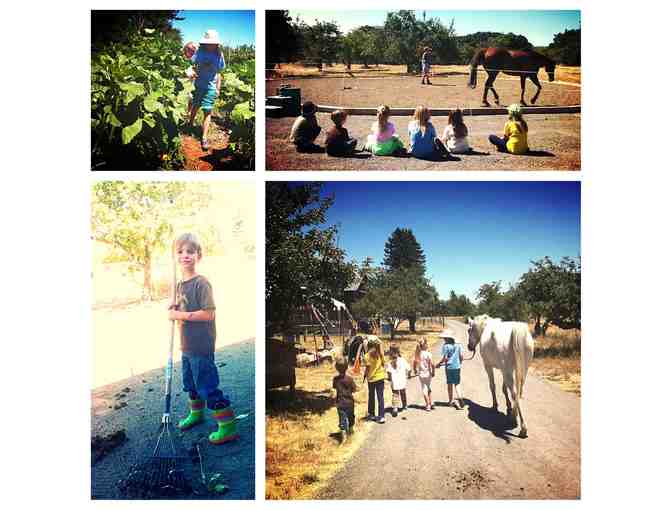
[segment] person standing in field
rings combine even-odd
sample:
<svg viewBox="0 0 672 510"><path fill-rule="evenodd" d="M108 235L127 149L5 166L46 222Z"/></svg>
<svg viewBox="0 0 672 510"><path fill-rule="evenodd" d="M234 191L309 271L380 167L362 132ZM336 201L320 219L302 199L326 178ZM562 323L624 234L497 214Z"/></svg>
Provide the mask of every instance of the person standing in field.
<svg viewBox="0 0 672 510"><path fill-rule="evenodd" d="M352 377L347 374L348 362L347 358L338 357L335 363L335 367L338 373L332 380L332 386L336 393L336 406L339 419L340 438L340 443L343 444L347 435L352 435L354 432L354 425L355 421L354 408L355 407L353 394L358 390Z"/></svg>
<svg viewBox="0 0 672 510"><path fill-rule="evenodd" d="M432 47L425 47L421 59L422 84L425 84L426 79L426 84L431 85L429 78L430 76L431 67Z"/></svg>
<svg viewBox="0 0 672 510"><path fill-rule="evenodd" d="M221 72L225 66L224 58L220 48L220 41L217 31L211 29L206 32L201 40L198 48L191 58L191 60L195 67L195 84L188 125L191 127L199 109L203 109L204 117L201 138L201 145L203 150L210 149L207 137L212 111L220 92L221 84Z"/></svg>
<svg viewBox="0 0 672 510"><path fill-rule="evenodd" d="M212 287L208 280L197 272L197 265L202 257L202 248L197 238L193 234L187 233L177 238L174 247L176 257L182 273L182 278L177 287L176 302L169 311L169 320L179 321L182 356L182 374L184 390L189 396L190 415L178 422L179 430L186 430L204 421L205 407L212 411L213 416L219 428L208 436L211 444L220 444L238 439L235 415L229 400L219 388L220 382L217 368L214 361L214 354L216 337L215 316L215 306Z"/></svg>
<svg viewBox="0 0 672 510"><path fill-rule="evenodd" d="M427 411L433 410L434 406L432 396L431 381L435 374L435 368L432 359L432 355L428 348L428 344L427 339L423 337L417 342L413 366L414 372L418 375Z"/></svg>
<svg viewBox="0 0 672 510"><path fill-rule="evenodd" d="M442 358L436 366L436 369L445 363L446 380L449 400L448 404L450 407L453 403L453 388L457 399L455 405L459 411L464 407L464 401L459 388L460 382L461 364L464 359L463 351L461 344L456 343L452 332L447 329L439 333L439 337L444 339L444 344L442 348Z"/></svg>

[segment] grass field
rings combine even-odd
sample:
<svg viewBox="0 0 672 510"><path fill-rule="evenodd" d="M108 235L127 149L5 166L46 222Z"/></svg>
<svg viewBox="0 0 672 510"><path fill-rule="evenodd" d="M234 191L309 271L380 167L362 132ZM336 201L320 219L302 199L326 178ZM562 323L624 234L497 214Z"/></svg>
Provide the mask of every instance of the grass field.
<svg viewBox="0 0 672 510"><path fill-rule="evenodd" d="M348 460L364 440L373 423L358 421L367 414L367 394L366 384L362 382L363 367L360 375L352 375L358 387L355 397L355 413L356 419L355 434L341 447L338 442L338 418L332 395L332 380L336 373L333 364L326 362L318 367L296 368L296 393L294 399L290 398L288 390L272 390L267 392L266 405L266 499L310 499L327 479ZM407 323L402 325L393 342L399 345L403 356L410 363L418 338L428 336L431 346L439 342L438 333L443 329L440 322L419 321L416 326L418 331L413 334L409 333ZM336 352L341 352L343 338L333 336ZM391 388L386 384L384 400L391 402ZM386 354L392 342L386 338L382 338ZM314 348L309 343L305 347L310 353Z"/></svg>
<svg viewBox="0 0 672 510"><path fill-rule="evenodd" d="M534 358L531 365L531 369L533 373L559 386L565 390L580 395L581 391L581 332L577 330L564 330L551 326L545 335L535 338L535 347Z"/></svg>
<svg viewBox="0 0 672 510"><path fill-rule="evenodd" d="M342 76L371 77L396 75L401 76L407 75L405 65L390 65L370 66L366 68L360 64L353 64L349 71L344 64L336 64L323 67L322 71L313 66L306 66L298 64L277 64L274 69L266 70L266 78L315 77L337 77ZM557 66L555 80L563 82L581 84L581 66ZM469 65L432 65L432 72L435 76L446 75L469 75ZM542 80L547 79L545 72L541 71L540 75ZM484 71L480 67L478 72L484 76Z"/></svg>

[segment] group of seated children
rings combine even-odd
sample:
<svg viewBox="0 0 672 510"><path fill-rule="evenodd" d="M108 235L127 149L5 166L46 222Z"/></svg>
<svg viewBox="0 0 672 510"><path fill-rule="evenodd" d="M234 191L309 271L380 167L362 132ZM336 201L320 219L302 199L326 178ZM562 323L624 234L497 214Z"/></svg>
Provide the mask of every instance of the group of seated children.
<svg viewBox="0 0 672 510"><path fill-rule="evenodd" d="M391 345L389 350L390 360L386 363L382 342L374 335L369 335L364 360L365 369L362 382L368 384L368 413L364 419L385 423L385 407L384 396L385 382L390 381L392 393L392 416L396 417L398 413L406 411L408 406L406 388L412 371L418 378L423 396L426 410L431 412L434 408L431 385L436 369L443 365L445 368L448 393L448 406L454 405L458 409L463 409L464 401L459 389L461 366L463 359L462 346L455 342L454 333L445 329L438 337L445 339L442 349L442 357L438 363L434 364L427 338L421 338L417 344L412 366L403 358L398 345ZM349 366L347 356L336 359L335 367L338 373L333 379L332 386L336 394L336 405L339 421L340 435L339 439L342 444L354 430L355 417L354 410L355 404L354 397L357 387L353 378L347 372ZM361 355L358 351L357 358Z"/></svg>
<svg viewBox="0 0 672 510"><path fill-rule="evenodd" d="M410 143L408 150L396 132L395 126L389 119L391 112L389 105L381 105L377 110L377 117L363 146L362 150L378 156L400 156L408 154L421 159L449 158L451 154L466 154L472 152L468 139L468 129L464 122L461 110L457 109L449 112L448 123L440 139L431 121L431 112L426 106L418 106L408 127ZM489 140L499 151L514 154L525 154L528 150L527 138L528 126L522 116L520 105L514 103L508 107L508 119L505 125L503 138L491 134ZM302 106L302 113L295 121L291 129L290 142L294 144L298 152L325 152L315 141L321 130L316 118L317 108L313 102L307 101ZM338 110L331 113L331 119L334 124L327 132L325 145L326 153L332 156L348 157L357 151L357 140L351 137L344 125L347 119L347 111Z"/></svg>

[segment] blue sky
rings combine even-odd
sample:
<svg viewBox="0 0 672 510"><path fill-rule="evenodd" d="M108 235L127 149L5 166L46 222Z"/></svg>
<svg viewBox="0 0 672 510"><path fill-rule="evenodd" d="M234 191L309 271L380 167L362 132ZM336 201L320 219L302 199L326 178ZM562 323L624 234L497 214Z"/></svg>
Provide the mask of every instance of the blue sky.
<svg viewBox="0 0 672 510"><path fill-rule="evenodd" d="M562 32L566 29L580 29L580 11L563 11L555 10L551 11L515 10L473 10L437 11L431 10L423 11L419 10L415 12L417 19L422 19L424 11L427 18L439 18L447 27L451 20L455 20L455 29L458 35L465 35L477 32L489 31L507 33L511 32L524 35L534 46L545 46L552 42L554 34ZM320 21L335 21L344 33L362 25L383 25L387 11L351 10L346 11L330 10L290 10L290 14L294 20L298 16L307 23L312 24L316 18Z"/></svg>
<svg viewBox="0 0 672 510"><path fill-rule="evenodd" d="M442 299L446 299L451 289L472 299L482 283L501 280L505 289L529 269L531 261L547 255L558 261L563 256L580 256L580 184L575 182L332 182L324 183L322 195L335 194L335 202L327 214L327 225L340 223L339 246L346 251L348 258L359 262L371 255L377 265L382 262L385 242L394 229L399 227L412 229L426 256L428 274Z"/></svg>
<svg viewBox="0 0 672 510"><path fill-rule="evenodd" d="M174 21L173 26L181 31L184 43L191 41L198 42L206 30L211 29L217 30L223 43L233 47L245 44L250 45L255 45L255 15L253 10L244 11L224 10L218 11L184 10L179 12L179 17L186 18L182 21Z"/></svg>

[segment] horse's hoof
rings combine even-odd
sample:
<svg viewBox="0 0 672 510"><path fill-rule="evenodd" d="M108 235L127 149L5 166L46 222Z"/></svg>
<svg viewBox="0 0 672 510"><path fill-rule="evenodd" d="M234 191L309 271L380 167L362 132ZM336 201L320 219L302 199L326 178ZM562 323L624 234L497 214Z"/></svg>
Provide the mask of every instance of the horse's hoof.
<svg viewBox="0 0 672 510"><path fill-rule="evenodd" d="M519 434L519 438L523 438L523 439L528 437L527 430L522 428Z"/></svg>
<svg viewBox="0 0 672 510"><path fill-rule="evenodd" d="M523 101L521 101L520 104L522 106L528 106L527 103L526 103Z"/></svg>
<svg viewBox="0 0 672 510"><path fill-rule="evenodd" d="M491 105L486 101L487 102L483 102L482 105L484 107L490 107Z"/></svg>

